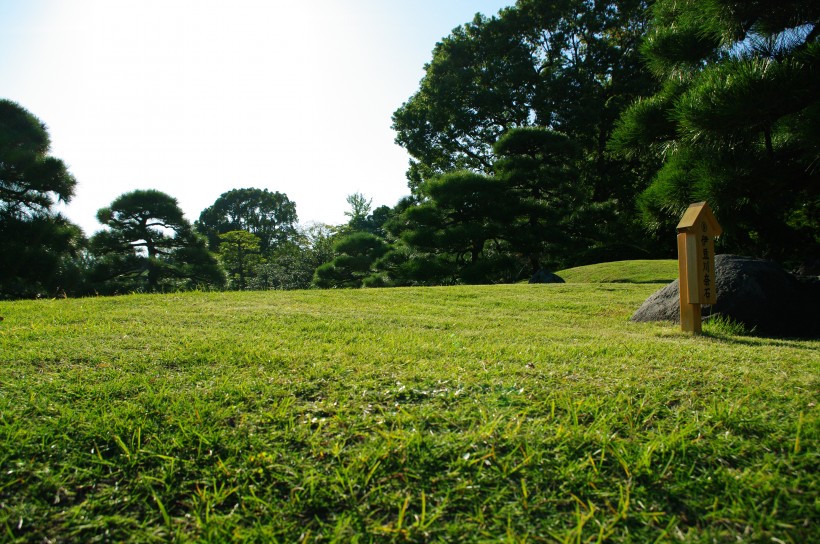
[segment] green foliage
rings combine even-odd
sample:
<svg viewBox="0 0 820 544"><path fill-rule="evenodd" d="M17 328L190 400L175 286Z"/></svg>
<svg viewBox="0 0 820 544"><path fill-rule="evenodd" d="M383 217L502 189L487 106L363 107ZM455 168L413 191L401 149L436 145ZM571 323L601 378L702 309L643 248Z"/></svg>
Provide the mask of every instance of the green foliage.
<svg viewBox="0 0 820 544"><path fill-rule="evenodd" d="M76 181L71 175L62 161L48 155L50 148L50 141L45 124L29 112L14 102L4 99L0 103L0 216L21 218L48 215L57 201L68 202L74 194Z"/></svg>
<svg viewBox="0 0 820 544"><path fill-rule="evenodd" d="M204 239L197 236L173 197L156 190L137 190L119 196L109 207L100 209L97 214L98 220L109 228L96 233L91 240L91 252L95 258L92 276L96 289L102 293L117 293L163 291L206 286L221 286L225 279L215 259L208 251Z"/></svg>
<svg viewBox="0 0 820 544"><path fill-rule="evenodd" d="M352 232L364 231L368 216L371 210L372 199L368 199L361 193L355 193L347 196L346 200L350 207L349 211L344 212L346 216L350 218L347 227Z"/></svg>
<svg viewBox="0 0 820 544"><path fill-rule="evenodd" d="M398 131L397 142L406 147L428 174L424 177L457 169L492 171L493 145L503 133L513 128L534 125L548 126L568 133L593 149L599 123L607 123L605 110L616 105L641 76L635 46L643 25L642 2L599 3L593 7L583 1L566 1L548 4L532 1L519 1L515 7L504 10L497 18L476 17L472 22L456 29L436 46L418 92L394 114L394 128Z"/></svg>
<svg viewBox="0 0 820 544"><path fill-rule="evenodd" d="M348 223L340 227L339 235L345 235L360 232L364 232L369 233L386 240L388 235L384 225L395 215L395 211L388 206L383 205L375 209L371 209L372 199L367 199L362 193L355 193L348 196L346 200L350 206L350 210L344 212L349 219Z"/></svg>
<svg viewBox="0 0 820 544"><path fill-rule="evenodd" d="M313 224L298 230L292 241L280 245L271 253L267 257L265 261L257 270L257 274L249 283L250 289L271 289L282 290L307 289L312 287L315 270L321 265L331 261L334 256L333 244L338 235L338 229L327 225Z"/></svg>
<svg viewBox="0 0 820 544"><path fill-rule="evenodd" d="M295 204L289 200L284 193L272 192L266 189L244 188L231 190L224 193L209 207L202 211L198 220L195 224L197 231L207 236L210 248L216 251L220 244L219 235L236 230L243 230L251 233L259 238L261 251L266 254L280 244L290 241L296 233L296 224L298 220Z"/></svg>
<svg viewBox="0 0 820 544"><path fill-rule="evenodd" d="M504 201L505 186L497 179L468 171L457 171L424 182L419 189L424 199L421 204L409 207L389 226L410 248L419 253L413 257L414 264L403 267L405 272L413 274L404 280L427 282L433 279L432 272L439 272L438 283L446 283L450 277L470 283L487 283L497 278L497 267L481 261L488 260L492 249L488 246L502 242L502 232L510 213Z"/></svg>
<svg viewBox="0 0 820 544"><path fill-rule="evenodd" d="M257 269L262 262L260 250L260 241L257 236L246 231L238 230L220 234L219 259L223 267L228 274L229 286L241 290L246 288L249 278L255 276Z"/></svg>
<svg viewBox="0 0 820 544"><path fill-rule="evenodd" d="M376 273L365 280L365 286L380 287L385 286L402 286L445 285L455 283L456 268L454 259L447 255L435 255L412 249L409 245L399 240L375 263ZM401 221L398 217L397 224Z"/></svg>
<svg viewBox="0 0 820 544"><path fill-rule="evenodd" d="M315 273L314 284L322 288L338 288L361 287L364 280L374 272L374 263L386 253L388 248L384 241L375 235L365 232L355 232L338 239L334 244L334 250L336 257L330 262L323 264L317 268Z"/></svg>
<svg viewBox="0 0 820 544"><path fill-rule="evenodd" d="M816 542L820 536L816 520L818 493L818 342L738 336L728 331L692 338L670 324L628 323L629 314L659 285L613 284L565 284L281 292L189 293L0 303L0 445L0 527L4 542L43 542L47 540L135 542L370 542Z"/></svg>
<svg viewBox="0 0 820 544"><path fill-rule="evenodd" d="M610 146L625 156L659 157L665 164L638 200L647 225L670 232L679 214L691 201L709 200L725 231L720 241L726 251L745 253L816 268L820 259L820 195L817 169L820 115L820 9L815 2L798 0L785 2L739 2L731 0L658 1L653 8L654 22L643 48L653 71L664 85L663 91L630 107L621 118Z"/></svg>
<svg viewBox="0 0 820 544"><path fill-rule="evenodd" d="M573 164L579 148L565 135L538 126L510 130L496 142L494 149L498 157L495 164L497 176L504 184L504 195L495 205L505 206L508 210L510 220L503 234L513 251L521 255L529 264L529 273L534 274L546 264L552 266L566 259L581 242L578 237L581 226L578 220L590 195L583 193L578 186L578 173ZM594 228L591 224L587 230Z"/></svg>
<svg viewBox="0 0 820 544"><path fill-rule="evenodd" d="M68 202L74 194L76 182L62 161L49 155L50 141L45 125L31 113L12 101L0 99L0 298L9 298L45 295L53 296L57 293L79 289L78 263L85 240L81 230L52 209L57 202Z"/></svg>
<svg viewBox="0 0 820 544"><path fill-rule="evenodd" d="M669 121L672 114L672 109L674 102L686 88L680 81L671 80L666 82L662 90L653 96L641 98L626 108L610 138L609 145L619 153L629 158L637 158L651 151L653 155L665 156L675 150L674 139L676 134L674 125Z"/></svg>
<svg viewBox="0 0 820 544"><path fill-rule="evenodd" d="M526 125L531 115L530 106L537 77L533 64L535 60L532 45L520 40L513 23L505 19L477 17L473 22L456 29L434 48L432 61L425 68L426 74L417 93L394 114L394 127L397 132L397 141L419 162L412 167L409 175L413 189L430 176L460 169L468 169L489 172L491 168L491 145L509 126Z"/></svg>
<svg viewBox="0 0 820 544"><path fill-rule="evenodd" d="M600 207L590 203L591 192L578 183L577 159L579 152L578 146L564 134L540 127L527 127L509 130L495 144L495 176L487 176L467 171L452 172L424 182L418 189L420 203L408 207L388 223L388 228L410 251L399 248L377 266L396 284L463 283L513 282L523 275L529 276L546 266L552 267L576 260L579 251L594 245L595 234L602 230Z"/></svg>
<svg viewBox="0 0 820 544"><path fill-rule="evenodd" d="M0 219L0 298L26 298L44 296L52 297L81 292L84 288L84 249L87 242L80 228L57 214L46 216L35 216L24 219L8 218Z"/></svg>
<svg viewBox="0 0 820 544"><path fill-rule="evenodd" d="M607 151L606 142L621 111L637 96L649 94L657 87L649 72L642 66L638 46L646 25L648 2L637 0L612 2L519 0L515 6L503 10L497 18L476 17L473 21L458 28L436 45L418 91L393 114L396 140L412 157L408 178L413 195L421 195L423 183L445 173L463 169L486 174L498 173L494 145L504 134L517 128L539 126L566 134L580 150L575 159L578 190L588 195L584 222L598 225L587 244L606 245L630 236L650 246L651 242L633 220L634 199L658 164L654 156L616 157Z"/></svg>

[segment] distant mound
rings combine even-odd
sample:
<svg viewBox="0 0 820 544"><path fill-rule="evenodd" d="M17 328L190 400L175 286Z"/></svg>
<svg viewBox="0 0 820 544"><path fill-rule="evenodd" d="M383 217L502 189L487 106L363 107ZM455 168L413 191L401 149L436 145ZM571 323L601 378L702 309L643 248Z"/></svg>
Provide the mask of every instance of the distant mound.
<svg viewBox="0 0 820 544"><path fill-rule="evenodd" d="M576 267L556 272L561 277L568 283L668 283L677 278L677 260L671 259L667 260L633 260L610 262Z"/></svg>
<svg viewBox="0 0 820 544"><path fill-rule="evenodd" d="M815 279L801 279L789 274L774 262L733 255L718 255L715 259L715 277L717 293L717 303L712 306L702 306L702 316L720 315L742 324L758 333L775 335L820 337L820 321L817 310L820 299L820 282ZM679 322L679 282L676 280L649 297L632 317L631 321L662 321Z"/></svg>

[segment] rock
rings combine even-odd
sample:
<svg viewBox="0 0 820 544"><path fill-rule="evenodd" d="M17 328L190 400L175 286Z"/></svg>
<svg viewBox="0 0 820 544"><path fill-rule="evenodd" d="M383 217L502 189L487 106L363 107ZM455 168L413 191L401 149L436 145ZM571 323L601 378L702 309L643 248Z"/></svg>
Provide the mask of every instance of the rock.
<svg viewBox="0 0 820 544"><path fill-rule="evenodd" d="M747 328L761 334L820 337L820 321L817 309L820 302L820 282L815 278L798 278L785 271L776 263L754 258L731 255L718 255L715 259L717 302L714 306L702 306L702 317L721 315L743 324ZM649 297L632 317L631 321L664 321L679 322L679 284L677 279Z"/></svg>
<svg viewBox="0 0 820 544"><path fill-rule="evenodd" d="M530 279L528 283L532 284L537 283L565 283L564 279L557 275L544 269L539 269Z"/></svg>

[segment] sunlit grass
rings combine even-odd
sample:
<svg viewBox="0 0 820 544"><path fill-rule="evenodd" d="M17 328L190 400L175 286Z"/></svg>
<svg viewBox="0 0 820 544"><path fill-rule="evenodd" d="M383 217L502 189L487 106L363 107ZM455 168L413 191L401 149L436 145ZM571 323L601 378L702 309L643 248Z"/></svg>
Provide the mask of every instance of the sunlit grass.
<svg viewBox="0 0 820 544"><path fill-rule="evenodd" d="M670 324L634 324L627 318L658 285L612 283L249 293L211 293L0 303L0 540L9 542L70 541L351 541L478 542L815 541L818 500L817 406L820 342L741 337L725 326L711 334L692 338Z"/></svg>
<svg viewBox="0 0 820 544"><path fill-rule="evenodd" d="M642 260L620 261L583 266L560 271L556 273L568 283L670 283L678 277L678 265L676 260Z"/></svg>

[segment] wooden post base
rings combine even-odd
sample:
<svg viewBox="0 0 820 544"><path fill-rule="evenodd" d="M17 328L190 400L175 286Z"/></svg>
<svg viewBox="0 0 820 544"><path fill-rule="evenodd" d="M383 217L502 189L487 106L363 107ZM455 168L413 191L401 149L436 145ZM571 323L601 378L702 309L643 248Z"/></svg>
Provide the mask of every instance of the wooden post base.
<svg viewBox="0 0 820 544"><path fill-rule="evenodd" d="M702 331L702 324L700 306L699 304L687 304L681 303L680 319L681 321L681 330L685 332L691 332L699 335Z"/></svg>
<svg viewBox="0 0 820 544"><path fill-rule="evenodd" d="M687 256L687 243L686 234L680 233L677 238L679 270L679 295L681 331L699 334L702 332L702 322L701 317L700 304L689 303L688 282L689 271L687 265L688 261Z"/></svg>

